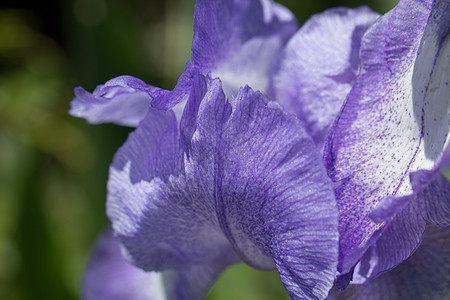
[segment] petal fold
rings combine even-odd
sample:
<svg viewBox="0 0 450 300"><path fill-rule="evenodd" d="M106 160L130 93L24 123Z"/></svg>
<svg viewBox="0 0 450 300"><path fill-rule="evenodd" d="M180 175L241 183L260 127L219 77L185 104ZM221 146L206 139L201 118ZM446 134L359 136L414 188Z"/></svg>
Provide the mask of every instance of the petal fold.
<svg viewBox="0 0 450 300"><path fill-rule="evenodd" d="M211 141L211 137L221 137L213 142L216 153L213 162L215 170L215 189L218 217L222 229L241 257L249 264L264 269L272 267L274 261L283 282L290 295L295 299L324 297L334 276L337 234L335 226L337 216L334 207L333 192L329 181L320 162L320 155L311 139L304 131L294 116L285 113L278 104L271 102L259 92L255 92L247 86L239 91L237 95L230 100L231 114L224 102L214 103L202 102L198 111L215 111L216 119L204 118L199 112L197 132L199 136L193 140L203 156ZM198 165L205 164L203 159ZM223 106L219 110L216 105Z"/></svg>
<svg viewBox="0 0 450 300"><path fill-rule="evenodd" d="M115 124L131 127L136 127L146 114L150 106L150 102L155 98L160 97L167 94L167 91L148 85L140 79L131 76L125 75L110 80L103 85L98 85L92 94L80 87L76 87L74 90L76 96L71 103L71 108L69 112L72 116L84 118L91 124L108 123L117 123Z"/></svg>
<svg viewBox="0 0 450 300"><path fill-rule="evenodd" d="M202 187L196 178L185 176L177 122L172 111L166 112L150 109L149 113L116 154L110 169L110 176L108 184L107 214L119 239L126 249L129 260L145 270L164 270L170 268L183 268L213 261L233 250L218 227L214 209L209 199L203 195Z"/></svg>
<svg viewBox="0 0 450 300"><path fill-rule="evenodd" d="M357 282L363 282L367 279L376 277L380 274L390 270L398 265L406 259L415 251L422 241L425 230L426 223L420 213L420 208L418 202L413 199L404 209L393 218L385 228L379 232L379 237L374 245L368 249L362 258L354 273Z"/></svg>
<svg viewBox="0 0 450 300"><path fill-rule="evenodd" d="M396 268L364 284L357 284L351 285L345 290L341 292L333 289L328 299L333 300L380 300L385 299L414 300L428 299L433 300L448 299L450 296L450 287L448 283L450 282L450 228L440 228L428 223L423 242L414 254Z"/></svg>
<svg viewBox="0 0 450 300"><path fill-rule="evenodd" d="M420 171L410 175L413 187L417 192L417 195L385 199L381 203L381 205L371 212L370 217L374 222L381 223L385 222L385 226L381 228L372 236L372 240L376 241L374 245L370 247L362 257L356 268L353 282L358 283L366 282L367 280L392 269L410 256L417 248L422 241L425 230L425 220L433 223L439 226L448 226L449 210L449 182L445 177L438 173L431 171ZM416 190L418 188L422 190Z"/></svg>
<svg viewBox="0 0 450 300"><path fill-rule="evenodd" d="M331 183L321 162L321 155L294 115L286 114L280 106L247 86L228 102L222 89L221 81L200 75L196 78L180 121L178 138L175 142L176 122L172 112L163 112L151 109L149 113L118 152L111 167L108 191L107 213L130 261L146 270L180 269L210 262L230 264L241 259L253 266L263 269L277 268L290 295L295 299L325 297L333 282L337 259L337 210ZM157 120L150 113L154 112L161 119ZM154 156L163 153L171 153L162 157ZM168 144L170 151L162 151Z"/></svg>
<svg viewBox="0 0 450 300"><path fill-rule="evenodd" d="M432 182L423 190L419 194L419 199L424 216L426 220L438 226L450 226L450 182L442 174L438 173L434 178Z"/></svg>

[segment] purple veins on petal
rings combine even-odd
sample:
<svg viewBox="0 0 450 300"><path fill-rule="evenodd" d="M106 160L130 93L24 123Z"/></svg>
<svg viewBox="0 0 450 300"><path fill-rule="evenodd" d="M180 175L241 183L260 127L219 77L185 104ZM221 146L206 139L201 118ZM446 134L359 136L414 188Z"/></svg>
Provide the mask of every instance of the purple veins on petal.
<svg viewBox="0 0 450 300"><path fill-rule="evenodd" d="M247 87L240 89L236 96L227 101L219 80L199 75L195 80L179 124L171 111L165 112L152 109L116 154L109 173L107 213L113 224L113 228L124 247L128 259L145 270L181 269L202 264L221 262L223 266L242 260L255 267L263 269L277 268L288 292L295 299L325 297L334 280L337 258L337 214L332 186L313 142L293 115L285 113L278 104L271 102L262 94Z"/></svg>

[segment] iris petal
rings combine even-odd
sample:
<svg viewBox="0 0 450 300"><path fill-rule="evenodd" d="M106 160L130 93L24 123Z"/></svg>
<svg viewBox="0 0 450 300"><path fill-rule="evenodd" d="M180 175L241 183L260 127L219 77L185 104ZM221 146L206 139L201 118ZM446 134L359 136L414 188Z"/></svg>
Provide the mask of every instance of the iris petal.
<svg viewBox="0 0 450 300"><path fill-rule="evenodd" d="M165 299L165 292L163 284L162 274L153 272L148 273L128 263L121 255L119 243L115 240L111 229L105 230L97 241L91 255L89 263L84 276L83 285L83 299L88 300L130 299L131 300L154 300Z"/></svg>
<svg viewBox="0 0 450 300"><path fill-rule="evenodd" d="M379 15L366 7L361 7L356 9L338 8L331 9L310 18L290 40L283 51L276 70L272 76L269 93L271 97L283 105L285 109L296 114L318 146L322 148L328 132L341 106L354 83L359 72L359 51L362 37L368 28L372 25Z"/></svg>
<svg viewBox="0 0 450 300"><path fill-rule="evenodd" d="M85 118L88 122L93 124L106 123L114 123L125 126L136 127L146 114L152 100L168 93L167 91L148 85L140 79L130 76L124 75L110 80L103 85L98 85L92 94L80 87L76 87L74 90L76 96L71 103L71 108L69 112L73 116Z"/></svg>
<svg viewBox="0 0 450 300"><path fill-rule="evenodd" d="M450 287L448 283L450 282L450 228L440 228L428 223L423 242L411 257L394 269L373 279L362 285L351 285L343 292L333 289L329 297L330 300L376 300L389 299L410 300L428 299L432 300L447 299L450 297Z"/></svg>
<svg viewBox="0 0 450 300"><path fill-rule="evenodd" d="M403 0L394 9L379 19L363 37L360 54L361 62L361 72L356 81L332 130L328 144L325 150L325 160L328 166L329 174L337 186L336 193L340 215L340 269L344 274L353 267L358 259L358 255L349 255L359 248L369 247L374 235L383 225L375 223L370 219L370 213L387 197L400 197L415 194L408 175L420 170L434 170L448 141L448 104L449 86L444 83L449 77L448 26L450 22L448 16L449 8L448 1L427 1Z"/></svg>
<svg viewBox="0 0 450 300"><path fill-rule="evenodd" d="M197 165L213 166L215 170L214 190L219 221L222 229L244 261L259 268L268 269L275 265L279 271L282 281L293 299L324 297L331 281L334 277L336 232L335 231L336 212L333 208L333 192L320 163L320 155L309 136L305 133L295 117L286 113L275 103L270 101L259 92L253 92L249 87L245 87L230 101L231 111L223 101L213 103L206 100L200 104L196 131L199 135L193 134L192 146L200 155L192 155L200 160ZM213 148L215 152L214 159L208 162L202 157ZM208 111L211 115L201 114Z"/></svg>
<svg viewBox="0 0 450 300"><path fill-rule="evenodd" d="M428 221L436 225L441 226L450 226L450 183L443 175L439 173L434 178L430 185L423 190L420 194L420 202L422 206L422 210L424 214L424 218Z"/></svg>
<svg viewBox="0 0 450 300"><path fill-rule="evenodd" d="M263 90L267 88L269 76L276 56L288 39L298 27L296 19L291 12L282 6L269 0L197 0L194 17L194 35L191 48L192 54L190 61L186 64L186 69L179 79L176 87L168 97L160 97L151 104L156 108L165 110L170 109L178 103L186 99L191 89L196 75L201 74L206 75L211 73L213 77L220 77L223 83L224 89L228 97L236 94L240 87L249 84L255 89Z"/></svg>
<svg viewBox="0 0 450 300"><path fill-rule="evenodd" d="M88 300L120 300L124 299L135 300L168 300L172 299L183 300L201 299L206 293L223 269L229 262L225 260L202 265L197 265L179 270L169 270L162 272L146 272L127 262L121 253L119 243L113 236L113 231L109 228L105 230L97 241L92 253L83 281L83 299Z"/></svg>

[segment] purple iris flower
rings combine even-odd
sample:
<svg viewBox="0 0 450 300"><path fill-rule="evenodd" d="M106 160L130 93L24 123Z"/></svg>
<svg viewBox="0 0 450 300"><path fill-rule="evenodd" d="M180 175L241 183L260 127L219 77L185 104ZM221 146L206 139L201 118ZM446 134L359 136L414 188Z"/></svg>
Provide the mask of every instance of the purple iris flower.
<svg viewBox="0 0 450 300"><path fill-rule="evenodd" d="M448 115L450 64L450 5L448 0L401 0L393 10L381 17L365 7L355 9L335 8L314 16L298 30L295 19L287 9L267 0L229 1L197 1L191 59L173 91L160 90L130 76L120 76L99 87L91 94L78 87L70 112L93 123L112 122L137 128L118 151L110 168L107 208L116 239L105 236L95 251L85 281L86 299L101 299L100 275L114 265L107 253L118 253L118 242L128 261L146 271L157 295L171 299L199 299L225 267L241 260L260 269L276 269L292 299L325 299L337 274L337 287L343 289L351 282L365 286L352 286L342 294L334 290L330 297L364 299L368 293L381 300L381 293L409 298L398 291L408 286L407 270L429 256L429 263L422 263L417 270L430 275L438 265L443 276L415 277L414 282L427 278L417 291L448 295L449 264L445 250L428 255L437 245L448 244L448 230L429 225L425 235L426 221L441 227L449 226L450 217L450 183L439 173L448 141L449 119ZM128 293L130 299L141 299L142 294L130 284L119 292ZM142 272L121 260L116 268L129 268L130 273ZM423 238L425 242L411 258L392 271L416 250ZM111 299L110 291L104 291L104 299ZM95 254L102 249L107 258Z"/></svg>
<svg viewBox="0 0 450 300"><path fill-rule="evenodd" d="M76 97L72 103L71 114L87 118L90 123L112 122L137 127L117 153L111 166L108 187L107 211L116 237L127 260L146 271L165 272L170 269L178 279L178 284L165 284L168 299L196 299L203 295L225 267L242 260L252 266L267 270L278 269L282 281L293 298L325 298L334 281L338 249L337 210L332 185L313 141L294 115L286 113L281 106L246 84L251 84L262 91L266 91L276 59L288 39L297 30L297 21L287 9L270 1L198 1L196 5L192 56L173 91L169 92L147 85L134 77L122 76L100 86L91 94L80 88L76 89ZM120 102L135 102L120 109ZM188 278L196 278L197 283L194 287Z"/></svg>
<svg viewBox="0 0 450 300"><path fill-rule="evenodd" d="M337 212L331 183L312 140L304 131L295 116L285 113L279 105L247 87L241 88L236 97L227 100L222 90L220 80L197 75L179 123L174 113L150 109L146 116L117 153L111 166L108 187L107 213L112 223L115 234L122 244L126 257L142 269L150 271L176 270L181 273L191 268L193 273L185 276L212 281L227 265L243 260L253 266L267 270L277 268L283 281L293 297L324 298L333 281L337 255ZM199 276L195 273L206 268L216 271L210 276ZM191 299L200 293L194 289L193 294L184 293L179 299ZM179 285L169 292L178 294ZM204 282L201 287L210 285Z"/></svg>
<svg viewBox="0 0 450 300"><path fill-rule="evenodd" d="M223 266L242 260L255 267L268 270L276 268L289 292L297 297L319 298L325 295L334 277L337 249L337 212L332 187L313 142L303 130L295 116L285 113L279 105L247 87L241 88L236 96L227 100L222 90L220 80L197 75L179 123L172 111L167 112L151 109L115 156L109 173L107 213L129 260L145 270L160 271L168 269L183 270L188 267Z"/></svg>

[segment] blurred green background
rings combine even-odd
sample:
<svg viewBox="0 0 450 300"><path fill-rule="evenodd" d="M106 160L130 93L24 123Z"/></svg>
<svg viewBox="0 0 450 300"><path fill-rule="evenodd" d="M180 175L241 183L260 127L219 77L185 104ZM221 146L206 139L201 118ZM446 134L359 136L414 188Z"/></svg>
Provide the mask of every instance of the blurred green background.
<svg viewBox="0 0 450 300"><path fill-rule="evenodd" d="M108 166L116 150L125 140L130 129L111 125L90 126L83 120L70 117L67 113L75 86L82 86L90 91L111 78L124 74L136 76L153 85L172 90L190 55L194 5L194 0L147 1L141 0L57 0L29 2L15 0L3 2L0 7L0 299L16 300L29 299L79 299L80 279L95 237L107 223L104 210ZM208 295L207 300L244 299L289 299L281 284L277 273L259 271L240 264L227 269ZM396 5L394 0L371 1L339 0L285 0L279 2L291 9L302 23L311 15L332 6L347 6L354 7L365 4L382 14Z"/></svg>

